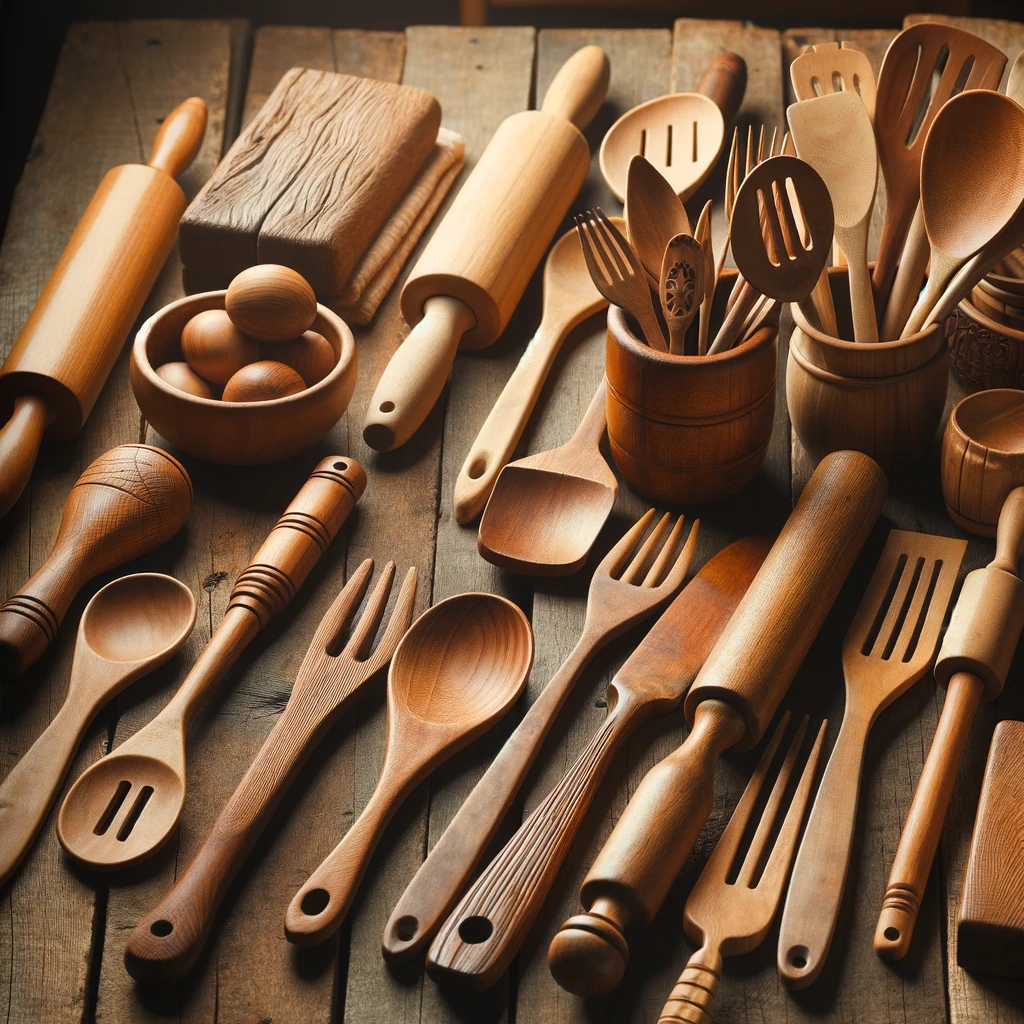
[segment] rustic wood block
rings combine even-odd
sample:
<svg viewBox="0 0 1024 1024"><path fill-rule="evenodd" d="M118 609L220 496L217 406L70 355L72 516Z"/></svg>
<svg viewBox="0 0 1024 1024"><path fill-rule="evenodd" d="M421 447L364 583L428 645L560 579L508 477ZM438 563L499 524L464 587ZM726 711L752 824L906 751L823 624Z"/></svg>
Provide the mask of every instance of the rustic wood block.
<svg viewBox="0 0 1024 1024"><path fill-rule="evenodd" d="M1001 721L994 730L976 817L957 926L957 960L960 966L969 970L1018 978L1024 977L1024 722Z"/></svg>
<svg viewBox="0 0 1024 1024"><path fill-rule="evenodd" d="M436 98L424 90L355 76L294 67L286 73L181 219L180 254L191 275L229 277L256 263L283 263L304 275L322 299L337 295L434 148L442 112Z"/></svg>

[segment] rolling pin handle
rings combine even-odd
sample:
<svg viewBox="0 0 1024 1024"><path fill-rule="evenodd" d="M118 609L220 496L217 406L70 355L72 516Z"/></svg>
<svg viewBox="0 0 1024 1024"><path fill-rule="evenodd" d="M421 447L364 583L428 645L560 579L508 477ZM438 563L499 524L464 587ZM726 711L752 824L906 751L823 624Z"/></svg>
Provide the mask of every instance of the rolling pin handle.
<svg viewBox="0 0 1024 1024"><path fill-rule="evenodd" d="M575 52L558 71L545 94L540 111L561 116L582 130L590 123L604 101L609 81L610 67L608 57L598 45L588 45Z"/></svg>
<svg viewBox="0 0 1024 1024"><path fill-rule="evenodd" d="M997 529L996 556L990 566L1004 571L1016 576L1020 576L1020 563L1024 548L1024 485L1010 492L1003 504L1000 514Z"/></svg>
<svg viewBox="0 0 1024 1024"><path fill-rule="evenodd" d="M26 486L36 460L44 432L54 418L44 399L37 395L27 394L18 397L14 403L14 410L9 420L0 430L0 517L4 516L15 504Z"/></svg>
<svg viewBox="0 0 1024 1024"><path fill-rule="evenodd" d="M207 108L205 102L197 97L190 97L174 109L164 120L155 138L148 161L149 166L163 171L173 178L182 173L191 163L197 154L202 143L207 123Z"/></svg>
<svg viewBox="0 0 1024 1024"><path fill-rule="evenodd" d="M733 122L743 101L747 80L747 69L744 59L736 53L726 52L715 59L701 77L697 87L697 92L713 100L722 112L726 128Z"/></svg>

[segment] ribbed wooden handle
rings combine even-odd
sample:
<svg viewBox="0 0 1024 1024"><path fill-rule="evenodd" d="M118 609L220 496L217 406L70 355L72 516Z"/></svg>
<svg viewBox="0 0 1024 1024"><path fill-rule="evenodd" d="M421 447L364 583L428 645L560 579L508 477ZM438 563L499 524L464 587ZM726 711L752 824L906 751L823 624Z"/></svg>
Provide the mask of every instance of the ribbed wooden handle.
<svg viewBox="0 0 1024 1024"><path fill-rule="evenodd" d="M713 100L722 112L724 122L727 130L735 118L744 98L747 79L747 68L744 60L740 55L733 52L725 52L715 59L703 74L697 86L697 92Z"/></svg>
<svg viewBox="0 0 1024 1024"><path fill-rule="evenodd" d="M722 960L718 950L705 947L692 955L672 991L659 1017L658 1024L709 1024L713 1014L722 970Z"/></svg>
<svg viewBox="0 0 1024 1024"><path fill-rule="evenodd" d="M197 97L191 97L183 102L166 117L154 141L148 161L149 166L163 171L173 178L178 176L189 166L201 147L207 123L207 107L203 100Z"/></svg>
<svg viewBox="0 0 1024 1024"><path fill-rule="evenodd" d="M604 101L610 76L610 66L607 56L599 46L589 45L578 50L561 67L552 81L544 97L541 108L543 112L559 115L572 123L581 130L588 125Z"/></svg>
<svg viewBox="0 0 1024 1024"><path fill-rule="evenodd" d="M107 452L89 465L70 492L53 550L30 580L0 608L0 669L12 675L30 666L52 641L73 599L87 579L146 553L170 539L181 528L190 512L193 492L190 478L179 462L164 451L145 445L122 445Z"/></svg>

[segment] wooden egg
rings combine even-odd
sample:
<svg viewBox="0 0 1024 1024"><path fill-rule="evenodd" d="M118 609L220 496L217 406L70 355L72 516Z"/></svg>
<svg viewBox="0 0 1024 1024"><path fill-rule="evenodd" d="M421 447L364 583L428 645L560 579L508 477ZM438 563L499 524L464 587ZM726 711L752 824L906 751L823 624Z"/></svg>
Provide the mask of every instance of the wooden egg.
<svg viewBox="0 0 1024 1024"><path fill-rule="evenodd" d="M303 379L307 387L311 387L327 376L336 363L334 350L326 338L311 329L299 337L287 342L265 344L263 348L263 356L286 364L296 370Z"/></svg>
<svg viewBox="0 0 1024 1024"><path fill-rule="evenodd" d="M233 279L226 292L225 308L233 323L246 334L263 342L285 342L296 338L311 327L317 314L316 296L307 281L295 271L285 266L273 264L260 264L244 270Z"/></svg>
<svg viewBox="0 0 1024 1024"><path fill-rule="evenodd" d="M212 385L196 373L188 363L180 361L166 363L156 369L156 375L169 385L177 390L196 397L214 400L219 396Z"/></svg>
<svg viewBox="0 0 1024 1024"><path fill-rule="evenodd" d="M305 390L305 385L301 376L291 367L273 360L259 360L242 368L232 376L225 386L221 400L228 402L260 402L287 397Z"/></svg>
<svg viewBox="0 0 1024 1024"><path fill-rule="evenodd" d="M222 386L242 367L260 358L258 344L239 330L223 310L212 309L199 313L185 324L181 337L181 348L186 360L193 370L206 380Z"/></svg>

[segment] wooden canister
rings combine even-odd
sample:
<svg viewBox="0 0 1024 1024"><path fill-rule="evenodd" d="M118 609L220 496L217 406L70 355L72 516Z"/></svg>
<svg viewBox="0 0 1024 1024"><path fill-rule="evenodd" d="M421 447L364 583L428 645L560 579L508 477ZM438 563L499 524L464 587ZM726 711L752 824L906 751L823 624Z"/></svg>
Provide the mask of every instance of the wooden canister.
<svg viewBox="0 0 1024 1024"><path fill-rule="evenodd" d="M654 350L641 341L634 326L619 307L609 309L606 354L608 436L612 458L630 485L639 493L655 501L698 503L712 501L736 493L754 476L766 454L774 422L778 351L778 322L766 324L747 342L729 351L709 356L674 356ZM736 274L726 271L715 304L723 303Z"/></svg>
<svg viewBox="0 0 1024 1024"><path fill-rule="evenodd" d="M948 377L945 340L942 324L934 324L905 339L868 344L859 344L826 335L811 325L795 304L791 307L795 325L791 339L787 371L787 398L791 421L801 442L816 462L834 450L858 450L874 458L886 472L910 464L923 455L934 437L944 408ZM852 338L847 267L832 267L828 273L841 332L845 337Z"/></svg>
<svg viewBox="0 0 1024 1024"><path fill-rule="evenodd" d="M970 301L965 299L951 312L944 325L952 365L958 377L969 389L1013 388L1024 389L1024 323L1020 330L1007 325L1003 316L997 315L997 311L987 308L986 299L976 288Z"/></svg>

